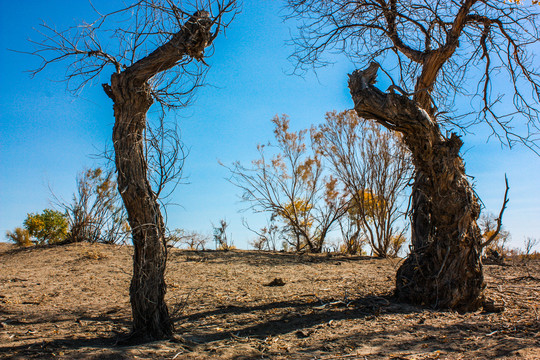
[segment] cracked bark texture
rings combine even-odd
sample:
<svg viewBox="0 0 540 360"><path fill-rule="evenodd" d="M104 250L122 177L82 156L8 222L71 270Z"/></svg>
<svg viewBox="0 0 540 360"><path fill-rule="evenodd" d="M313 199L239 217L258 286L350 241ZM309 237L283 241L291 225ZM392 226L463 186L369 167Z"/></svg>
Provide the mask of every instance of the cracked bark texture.
<svg viewBox="0 0 540 360"><path fill-rule="evenodd" d="M476 221L480 213L480 204L467 178L463 161L459 155L462 141L454 132L448 137L443 136L438 125L426 111L419 107L417 102L405 96L393 93L384 93L372 85L373 79L369 79L370 74L357 70L350 75L349 86L354 103L354 107L359 116L376 121L389 129L403 134L403 140L411 152L415 169L415 179L412 194L411 216L412 220L411 253L398 270L396 278L396 295L402 301L439 308L449 308L461 311L472 311L481 306L483 299L484 281L480 257L481 251L481 233Z"/></svg>
<svg viewBox="0 0 540 360"><path fill-rule="evenodd" d="M200 11L193 15L171 40L121 72L112 74L110 84L103 84L105 92L113 101L115 121L113 132L113 140L116 168L118 172L118 188L128 214L128 221L131 227L134 248L133 263L133 275L130 287L130 297L133 321L132 338L146 340L161 339L172 335L174 330L164 298L166 291L164 276L167 258L164 223L156 194L152 190L148 177L148 167L144 150L146 119L146 114L153 103L152 89L149 81L155 75L176 66L178 62L186 56L202 60L204 49L212 42L211 23L208 12Z"/></svg>

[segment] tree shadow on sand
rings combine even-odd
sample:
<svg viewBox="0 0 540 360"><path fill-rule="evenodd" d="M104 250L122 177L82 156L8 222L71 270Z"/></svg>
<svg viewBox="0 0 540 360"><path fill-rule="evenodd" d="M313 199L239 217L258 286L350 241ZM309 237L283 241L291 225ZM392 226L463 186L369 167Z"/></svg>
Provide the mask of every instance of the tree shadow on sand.
<svg viewBox="0 0 540 360"><path fill-rule="evenodd" d="M109 336L100 335L91 337L86 334L74 332L72 336L50 340L36 337L30 341L13 346L0 346L0 352L12 359L33 359L52 358L61 353L87 354L85 358L114 359L131 359L133 348L155 356L153 345L166 344L170 347L201 348L207 351L223 342L258 341L289 334L297 338L309 338L313 330L344 320L360 320L377 322L379 316L395 314L401 318L407 315L415 319L412 323L400 322L382 329L370 329L369 326L360 332L349 331L332 333L332 340L318 338L304 345L296 351L306 354L342 353L347 348L355 349L364 344L374 349L380 349L380 356L409 349L413 352L441 351L445 353L461 353L465 348L472 351L481 346L471 339L492 336L496 343L490 351L490 356L504 357L535 342L531 335L540 331L540 326L532 324L513 328L513 334L509 336L486 318L480 316L473 322L460 318L452 323L423 323L423 316L432 312L425 309L398 302L390 296L364 296L348 302L328 300L316 302L294 300L242 306L231 305L178 317L174 320L183 344L168 341L146 344L141 347L119 345L119 341L125 336L129 321L125 316L115 318L105 315L79 314L77 320L122 325L123 332L111 331ZM19 323L13 321L9 327L49 322L61 322L58 318L43 317ZM444 312L433 312L440 316ZM16 314L11 314L11 318L16 318ZM228 329L218 329L224 326Z"/></svg>
<svg viewBox="0 0 540 360"><path fill-rule="evenodd" d="M178 251L171 251L168 256L170 262L181 261L193 262L230 263L242 263L254 265L261 264L281 265L286 264L309 263L321 263L334 264L344 262L357 262L369 260L372 261L386 261L389 259L366 256L356 256L327 253L299 253L272 251L238 250L223 251L209 250L200 251L198 250L182 250Z"/></svg>
<svg viewBox="0 0 540 360"><path fill-rule="evenodd" d="M328 299L316 302L302 301L281 301L255 305L240 306L232 305L224 306L214 310L201 312L178 317L174 319L178 324L187 324L187 337L198 343L203 343L222 340L231 337L251 337L262 338L290 333L333 321L358 319L379 315L381 311L404 314L414 313L422 311L420 308L406 304L395 302L391 295L385 296L366 296L349 301ZM239 317L250 314L260 315L260 321L249 321L253 324L242 327L236 327L228 331L213 332L200 330L197 325L199 320L215 317Z"/></svg>

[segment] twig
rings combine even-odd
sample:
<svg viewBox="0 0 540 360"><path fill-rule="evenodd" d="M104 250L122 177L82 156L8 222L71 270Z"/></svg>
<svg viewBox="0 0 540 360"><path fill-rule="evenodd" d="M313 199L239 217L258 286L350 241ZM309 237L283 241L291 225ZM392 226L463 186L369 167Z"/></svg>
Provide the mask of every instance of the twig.
<svg viewBox="0 0 540 360"><path fill-rule="evenodd" d="M507 205L509 201L507 196L508 194L509 189L508 180L506 174L505 175L505 187L506 185L504 197L503 204L500 211L499 216L496 220L497 222L497 227L495 231L489 238L489 239L479 245L481 246L479 247L483 248L487 246L493 242L495 240L501 229L502 221L502 217Z"/></svg>

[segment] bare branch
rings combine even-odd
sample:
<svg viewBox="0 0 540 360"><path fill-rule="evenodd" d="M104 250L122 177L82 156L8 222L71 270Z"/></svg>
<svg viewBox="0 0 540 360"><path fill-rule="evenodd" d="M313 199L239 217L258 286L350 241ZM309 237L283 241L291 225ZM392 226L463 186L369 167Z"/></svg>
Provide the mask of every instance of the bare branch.
<svg viewBox="0 0 540 360"><path fill-rule="evenodd" d="M97 17L91 21L61 31L50 25L42 24L38 40L30 40L35 50L22 52L36 56L42 62L38 67L30 72L33 76L42 71L50 64L60 62L66 63L66 73L64 79L68 85L68 89L74 93L80 92L86 84L98 82L102 75L109 76L111 72L130 71L137 74L139 82L149 81L157 100L168 107L186 106L193 91L202 85L208 66L204 60L202 52L204 48L211 46L218 33L224 30L238 11L238 6L235 0L217 0L182 2L183 10L172 0L137 0L130 3L121 9L103 14L91 3ZM205 32L206 28L214 28L212 32ZM182 43L188 37L192 42ZM180 57L173 54L185 54ZM200 39L202 35L208 39Z"/></svg>
<svg viewBox="0 0 540 360"><path fill-rule="evenodd" d="M505 210L509 201L508 196L509 187L508 182L506 175L505 176L505 190L503 202L498 218L496 219L497 225L496 229L494 231L488 239L484 242L480 244L480 248L483 248L489 246L492 242L496 240L501 230L502 222L502 218Z"/></svg>
<svg viewBox="0 0 540 360"><path fill-rule="evenodd" d="M348 217L352 219L357 230L352 232L357 239L360 235L366 238L374 253L378 256L385 257L389 255L392 242L400 233L399 219L403 213L404 192L412 174L412 167L410 154L401 141L400 136L386 131L374 123L360 118L352 111L338 112L334 111L326 114L326 122L320 126L314 136L317 150L327 159L333 172L345 186L350 197Z"/></svg>
<svg viewBox="0 0 540 360"><path fill-rule="evenodd" d="M540 42L540 31L538 27L539 7L500 0L431 1L413 0L365 0L359 1L331 0L322 2L314 0L288 0L290 13L286 18L300 20L298 31L292 40L295 50L291 58L298 72L323 66L332 61L326 55L332 53L345 54L362 69L373 61L378 61L392 79L393 84L408 94L438 123L450 130L465 132L474 125L484 124L499 141L510 146L520 142L539 154L540 124L540 72L538 61L534 62L535 48ZM501 87L501 83L513 85Z"/></svg>

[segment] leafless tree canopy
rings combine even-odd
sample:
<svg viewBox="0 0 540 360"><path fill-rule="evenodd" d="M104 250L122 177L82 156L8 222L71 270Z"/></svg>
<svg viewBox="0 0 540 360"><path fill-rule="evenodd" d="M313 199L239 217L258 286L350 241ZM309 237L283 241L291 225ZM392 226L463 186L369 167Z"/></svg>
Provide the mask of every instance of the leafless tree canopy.
<svg viewBox="0 0 540 360"><path fill-rule="evenodd" d="M299 72L328 63L327 52L344 53L363 68L372 61L378 61L392 80L392 88L410 96L441 123L464 130L477 123L483 122L490 126L494 135L509 146L520 141L538 153L539 121L540 75L531 50L539 42L538 7L502 0L368 0L356 1L334 0L289 0L290 18L301 19L301 25L294 41L296 48L292 58ZM464 97L468 99L458 103L459 109L455 108L456 100ZM512 101L503 101L503 90Z"/></svg>
<svg viewBox="0 0 540 360"><path fill-rule="evenodd" d="M51 63L62 62L66 63L65 79L68 83L68 89L77 93L86 85L99 81L101 75L109 76L111 71L118 73L130 67L137 71L142 81L149 81L154 99L168 107L185 106L191 98L194 89L201 86L207 67L201 52L184 56L180 60L171 58L171 63L156 62L157 69L150 66L143 71L134 66L139 60L162 55L163 51L154 51L164 44L169 43L190 18L199 11L209 12L209 20L215 31L207 41L209 46L217 35L232 19L232 15L224 21L224 15L237 12L236 2L231 0L200 0L186 1L164 0L140 0L133 1L123 8L110 13L102 14L98 8L94 6L95 18L89 22L70 27L64 30L58 30L53 26L43 23L38 30L42 36L39 40L31 40L35 49L31 54L41 57L41 65L30 72L34 75L38 73ZM207 51L204 57L209 56Z"/></svg>
<svg viewBox="0 0 540 360"><path fill-rule="evenodd" d="M180 139L178 129L174 121L166 121L167 110L185 106L192 100L195 89L203 84L205 74L208 68L199 49L189 56L163 61L164 50L161 45L170 44L193 15L203 11L209 14L207 26L214 28L210 38L203 40L209 47L218 33L226 27L238 10L234 0L204 0L185 1L163 0L136 0L121 9L105 14L91 4L95 13L92 21L60 30L43 22L38 30L41 36L38 40L31 40L35 50L30 53L41 58L41 64L31 72L34 76L52 63L63 62L66 66L65 79L71 92L78 93L88 84L94 84L112 73L119 73L128 69L149 84L152 97L159 105L158 115L148 119L145 134L145 152L148 165L148 174L155 196L162 201L172 193L181 179L183 165L187 154ZM211 56L207 50L204 57ZM224 20L226 14L233 15ZM113 155L107 154L111 160Z"/></svg>

